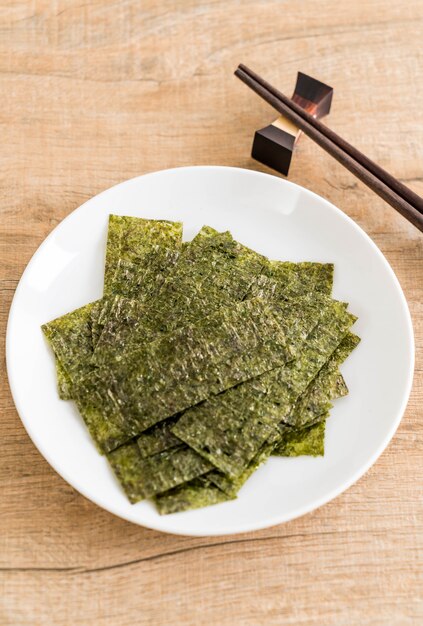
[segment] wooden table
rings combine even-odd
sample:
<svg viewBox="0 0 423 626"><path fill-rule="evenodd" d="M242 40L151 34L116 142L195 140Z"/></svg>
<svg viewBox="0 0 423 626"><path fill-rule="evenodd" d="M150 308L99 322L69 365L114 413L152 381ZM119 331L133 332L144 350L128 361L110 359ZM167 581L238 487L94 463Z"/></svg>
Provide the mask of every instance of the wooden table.
<svg viewBox="0 0 423 626"><path fill-rule="evenodd" d="M423 46L423 3L419 0L356 0L350 4L332 0L292 2L212 0L80 1L10 0L0 4L1 171L1 323L3 332L15 287L31 255L55 225L89 197L118 182L149 171L188 164L218 164L264 169L248 156L254 130L274 120L274 113L232 76L234 68L242 60L290 93L298 70L313 74L336 88L330 126L423 195ZM31 443L17 415L3 369L0 389L2 446L0 462L0 625L203 625L406 625L423 623L422 358L423 238L414 228L308 140L301 139L289 178L331 200L366 230L387 257L401 282L413 316L417 351L415 384L406 413L392 444L365 477L336 500L301 519L263 531L226 538L183 538L149 531L116 518L82 498L53 471Z"/></svg>

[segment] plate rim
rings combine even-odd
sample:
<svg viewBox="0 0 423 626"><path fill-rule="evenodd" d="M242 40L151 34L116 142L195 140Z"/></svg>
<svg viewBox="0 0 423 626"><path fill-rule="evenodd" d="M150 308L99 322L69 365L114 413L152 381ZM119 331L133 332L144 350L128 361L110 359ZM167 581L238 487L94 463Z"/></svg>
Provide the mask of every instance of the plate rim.
<svg viewBox="0 0 423 626"><path fill-rule="evenodd" d="M194 536L198 537L234 535L272 527L298 518L311 512L333 500L363 477L389 445L398 428L406 409L412 389L415 364L415 341L412 320L407 301L397 276L383 253L367 233L350 217L330 201L307 188L286 179L252 169L231 166L213 165L191 165L164 169L142 174L120 182L96 194L74 209L60 221L38 246L28 262L19 280L10 306L6 329L6 347L5 351L7 376L12 397L19 417L30 439L39 452L56 473L81 495L108 512L124 520L149 529L181 536ZM287 185L321 201L362 236L380 259L393 280L405 317L409 342L410 360L405 391L395 419L377 448L366 463L353 473L351 477L340 486L288 514L276 515L259 523L240 523L236 530L223 528L209 532L184 531L179 529L171 530L160 523L161 516L157 513L156 523L141 522L130 518L119 512L111 505L87 493L83 485L76 486L71 476L67 476L67 472L58 469L31 426L30 420L23 417L17 384L12 372L13 354L11 335L13 330L14 310L26 275L38 256L64 222L76 214L84 210L87 205L109 192L136 180L158 176L183 170L197 171L201 170L216 171L231 171L279 181L282 186Z"/></svg>

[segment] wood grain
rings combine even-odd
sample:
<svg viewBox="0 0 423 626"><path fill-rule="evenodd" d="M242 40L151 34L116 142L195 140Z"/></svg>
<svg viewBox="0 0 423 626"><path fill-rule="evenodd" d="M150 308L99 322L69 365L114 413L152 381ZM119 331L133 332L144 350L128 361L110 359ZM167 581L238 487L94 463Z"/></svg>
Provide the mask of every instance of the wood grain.
<svg viewBox="0 0 423 626"><path fill-rule="evenodd" d="M28 260L51 229L80 203L114 183L148 171L187 164L219 164L264 169L248 157L254 130L273 121L274 112L245 89L231 74L240 61L252 66L289 94L299 69L336 87L329 125L419 193L423 195L423 95L422 66L423 3L419 0L289 1L232 0L92 1L6 0L0 4L0 52L1 124L0 323L4 332L13 291ZM142 529L111 516L84 499L56 475L32 445L17 416L2 367L0 386L2 453L0 457L0 625L189 625L250 626L285 624L326 626L423 624L422 356L423 338L423 240L418 231L303 136L294 156L289 178L330 199L363 227L386 255L401 282L413 316L417 353L415 383L406 414L392 443L369 473L339 498L310 515L281 526L235 537L204 539L176 537Z"/></svg>

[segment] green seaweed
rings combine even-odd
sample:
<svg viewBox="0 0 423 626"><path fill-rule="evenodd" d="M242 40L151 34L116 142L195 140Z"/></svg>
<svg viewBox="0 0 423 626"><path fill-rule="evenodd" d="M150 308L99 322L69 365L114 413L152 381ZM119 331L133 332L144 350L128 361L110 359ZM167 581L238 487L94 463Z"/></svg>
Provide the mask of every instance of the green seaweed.
<svg viewBox="0 0 423 626"><path fill-rule="evenodd" d="M254 277L260 273L266 258L235 241L229 232L219 233L207 226L192 241L185 251L155 306L158 316L158 325L163 330L172 330L182 319L186 322L196 321L215 310L243 299Z"/></svg>
<svg viewBox="0 0 423 626"><path fill-rule="evenodd" d="M54 352L57 359L60 364L57 368L58 374L59 393L63 394L67 399L71 396L74 380L87 374L92 368L90 362L93 352L91 326L91 311L95 303L90 303L52 321L43 325L42 330Z"/></svg>
<svg viewBox="0 0 423 626"><path fill-rule="evenodd" d="M288 299L300 297L315 292L330 296L332 290L334 269L332 264L313 263L309 262L298 263L275 261L269 261L264 267L260 279L256 281L251 285L249 295L251 297L266 297L274 299Z"/></svg>
<svg viewBox="0 0 423 626"><path fill-rule="evenodd" d="M312 304L309 299L302 299L279 305L278 309L281 313L284 323L287 327L287 332L292 332L291 340L296 340L304 341L308 333L315 325L318 319L317 310L323 311L323 304L329 305L331 303L326 299L315 296ZM172 425L165 421L162 425L158 424L155 429L158 445L158 449L166 449L167 444L169 447L181 442L175 435L169 442L168 433L172 434L171 431ZM192 466L192 476L195 476L195 471L198 460L195 455L191 455L189 460ZM275 428L270 427L266 429L265 441ZM161 428L167 428L162 439L159 435L163 432ZM229 419L227 415L225 427L227 427ZM177 418L172 418L173 423L177 423ZM171 466L168 471L173 474L173 469ZM142 446L142 435L139 440ZM250 433L254 438L254 431ZM303 327L299 322L303 321ZM216 398L222 398L222 394ZM201 474L204 471L202 467Z"/></svg>
<svg viewBox="0 0 423 626"><path fill-rule="evenodd" d="M206 477L229 495L234 496L256 469L268 459L270 455L295 457L304 455L313 456L324 456L325 425L329 415L326 409L327 398L333 400L341 395L345 395L345 387L339 388L334 380L333 373L359 343L359 338L349 331L331 356L296 404L294 410L298 416L307 406L307 399L314 397L315 406L320 393L321 408L317 412L319 421L310 425L294 428L280 423L277 432L272 432L269 438L239 476L232 478L217 470L208 473ZM306 423L306 419L302 418L299 422ZM316 419L315 414L312 419Z"/></svg>
<svg viewBox="0 0 423 626"><path fill-rule="evenodd" d="M60 360L56 356L55 362L57 382L57 385L59 396L62 400L70 400L72 397L72 382Z"/></svg>
<svg viewBox="0 0 423 626"><path fill-rule="evenodd" d="M137 217L109 215L108 236L106 248L104 283L104 296L119 294L126 296L147 299L156 293L165 279L168 269L176 262L181 248L182 238L182 223L163 220L154 220Z"/></svg>
<svg viewBox="0 0 423 626"><path fill-rule="evenodd" d="M356 347L361 340L354 333L348 332L325 365L321 369L314 380L310 382L308 387L298 400L289 419L289 423L297 428L301 428L306 425L311 424L319 420L320 416L328 411L332 406L331 402L335 397L339 397L348 393L344 380L340 381L339 367L342 363Z"/></svg>
<svg viewBox="0 0 423 626"><path fill-rule="evenodd" d="M129 283L129 277L121 271L121 261L144 263L138 277L137 295L143 294L144 298L151 297L163 281L169 265L175 263L181 246L182 228L181 223L165 222L117 216L110 216L109 221L108 242L106 254L106 289L112 293L120 288L129 295L134 295L134 285ZM92 370L91 362L94 346L99 337L110 306L109 298L105 298L78 309L42 326L43 331L58 359L56 367L59 395L62 399L70 399L72 395L72 387L75 379L82 377Z"/></svg>
<svg viewBox="0 0 423 626"><path fill-rule="evenodd" d="M310 445L314 445L316 450L320 449L323 456L324 446L325 423L334 399L347 395L348 389L342 376L338 369L341 364L355 348L361 340L351 332L348 332L330 358L297 401L293 410L293 421L299 430L293 431L298 433L298 448L290 447L290 456L295 456L295 449L300 450L301 432L307 432L307 426L322 422L323 426L318 429L310 431ZM278 456L287 456L285 441L288 431L284 430L281 443L271 453ZM303 454L307 454L307 437L303 443ZM309 453L314 456L318 454Z"/></svg>
<svg viewBox="0 0 423 626"><path fill-rule="evenodd" d="M281 437L274 432L264 444L242 472L237 477L233 478L217 470L213 470L206 474L208 480L215 485L230 497L235 497L241 488L255 471L269 458L271 454L275 454L275 445L278 445L276 456L294 457L306 455L311 456L322 456L324 451L325 419L323 421L301 430L297 430L289 427L285 427L285 431Z"/></svg>
<svg viewBox="0 0 423 626"><path fill-rule="evenodd" d="M234 497L227 494L216 486L206 476L202 476L193 480L153 498L158 511L162 515L171 514L204 507L217 504L234 499Z"/></svg>
<svg viewBox="0 0 423 626"><path fill-rule="evenodd" d="M104 296L100 305L93 309L92 314L93 346L96 347L108 319L113 301L113 296L118 295L136 299L140 302L148 302L158 294L170 270L177 262L182 249L182 223L162 220L152 220L135 217L111 215L109 217L106 251L104 283Z"/></svg>
<svg viewBox="0 0 423 626"><path fill-rule="evenodd" d="M288 432L285 432L280 442L277 447L272 450L272 455L290 457L305 456L324 456L324 441L326 420L330 413L326 412L320 416L321 420L317 423L299 430L292 429Z"/></svg>
<svg viewBox="0 0 423 626"><path fill-rule="evenodd" d="M258 451L238 476L234 477L229 476L216 469L208 472L206 476L209 481L231 498L235 498L241 488L252 474L268 459L272 452L277 441L281 440L278 434L274 431L266 442L260 447Z"/></svg>
<svg viewBox="0 0 423 626"><path fill-rule="evenodd" d="M91 328L92 346L94 351L104 326L104 316L106 311L110 308L111 304L111 298L104 297L95 302L91 310L90 316L91 320ZM106 314L106 320L108 315Z"/></svg>
<svg viewBox="0 0 423 626"><path fill-rule="evenodd" d="M294 298L305 291L310 297L310 291L317 290L321 293L330 294L332 289L333 273L333 265L316 263L298 263L275 261L270 261L263 266L262 275L258 276L249 289L246 298L263 297L273 300L285 300L289 298ZM155 453L162 451L180 443L179 439L171 433L170 429L180 417L163 421L141 435L138 441L147 457L150 453ZM118 321L131 316L124 332L132 325L136 325L141 318L141 312L136 303L122 302L116 304L116 309L120 306L124 311L115 310L114 316ZM110 358L112 358L114 340L118 345L122 345L124 341L121 337L118 328L110 334L114 338L111 343ZM143 323L145 328L145 318L143 317ZM317 298L317 305L321 302ZM312 274L311 279L307 274Z"/></svg>
<svg viewBox="0 0 423 626"><path fill-rule="evenodd" d="M106 452L111 466L131 502L152 497L161 515L231 500L255 469L273 453L278 456L321 455L324 451L325 424L333 399L349 392L338 367L360 340L347 330L355 320L343 303L332 301L333 265L328 263L271 261L235 241L230 233L204 227L190 243L181 244L182 224L110 215L105 266L105 297L43 326L43 330L55 353L59 395L63 398L73 397L100 452Z"/></svg>
<svg viewBox="0 0 423 626"><path fill-rule="evenodd" d="M287 337L281 307L268 304L259 298L239 303L231 307L221 308L211 315L201 320L201 324L192 324L163 336L121 359L95 371L79 382L76 397L77 405L100 448L109 451L159 422L224 390L292 359L294 350L293 345Z"/></svg>
<svg viewBox="0 0 423 626"><path fill-rule="evenodd" d="M335 383L335 398L339 398L348 395L349 391L348 387L344 379L343 375L339 372Z"/></svg>
<svg viewBox="0 0 423 626"><path fill-rule="evenodd" d="M280 422L293 420L291 413L296 400L305 390L338 345L355 319L351 314L347 313L341 303L332 301L324 311L320 320L311 332L297 358L284 366L277 368L186 411L172 429L175 435L207 459L217 468L232 477L236 477L245 469Z"/></svg>
<svg viewBox="0 0 423 626"><path fill-rule="evenodd" d="M107 323L96 347L94 359L97 364L105 363L131 349L152 340L160 334L172 331L182 324L186 325L199 320L220 308L242 300L247 292L254 277L259 275L265 262L264 257L252 251L234 240L229 232L219 233L206 225L185 248L178 261L157 295L147 306L133 300L115 299Z"/></svg>
<svg viewBox="0 0 423 626"><path fill-rule="evenodd" d="M106 455L111 467L124 490L131 503L136 503L144 498L139 488L140 468L140 464L142 460L137 443L131 442L122 446Z"/></svg>
<svg viewBox="0 0 423 626"><path fill-rule="evenodd" d="M305 288L312 289L317 292L323 293L326 295L331 295L333 283L334 265L330 263L301 262L297 264L297 275L299 280Z"/></svg>
<svg viewBox="0 0 423 626"><path fill-rule="evenodd" d="M155 336L154 323L150 323L149 309L142 303L119 295L107 299L107 307L103 312L101 323L102 331L95 347L92 359L93 363L97 365L106 364L121 357L125 353L128 343L137 347L152 340Z"/></svg>
<svg viewBox="0 0 423 626"><path fill-rule="evenodd" d="M208 472L213 467L207 461L184 444L146 458L134 449L134 443L129 443L107 454L110 463L125 491L133 502L164 492Z"/></svg>
<svg viewBox="0 0 423 626"><path fill-rule="evenodd" d="M137 441L141 455L145 458L172 448L181 445L182 442L172 433L172 428L179 418L179 414L161 422L146 430L138 437Z"/></svg>
<svg viewBox="0 0 423 626"><path fill-rule="evenodd" d="M118 216L113 215L109 215L107 233L107 240L105 252L104 279L103 293L106 296L112 293L112 287L117 266L120 256L121 251L122 233L124 224L124 220Z"/></svg>

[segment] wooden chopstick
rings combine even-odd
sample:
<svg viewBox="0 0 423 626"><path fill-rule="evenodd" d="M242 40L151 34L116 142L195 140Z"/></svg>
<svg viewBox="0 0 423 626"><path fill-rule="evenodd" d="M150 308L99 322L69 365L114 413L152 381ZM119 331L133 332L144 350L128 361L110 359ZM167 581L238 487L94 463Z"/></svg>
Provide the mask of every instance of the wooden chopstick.
<svg viewBox="0 0 423 626"><path fill-rule="evenodd" d="M327 133L328 128L303 110L256 74L244 66L239 66L235 73L241 80L280 113L284 115L313 140L364 183L393 207L421 231L423 232L423 214L418 207L423 206L423 202L421 198L353 147L333 132ZM396 182L395 188L389 184L392 180Z"/></svg>
<svg viewBox="0 0 423 626"><path fill-rule="evenodd" d="M294 110L299 116L306 120L314 127L322 132L341 148L370 171L383 181L423 214L423 199L401 182L333 131L307 112L300 106L271 85L247 66L240 64L239 68L253 78L287 106Z"/></svg>

